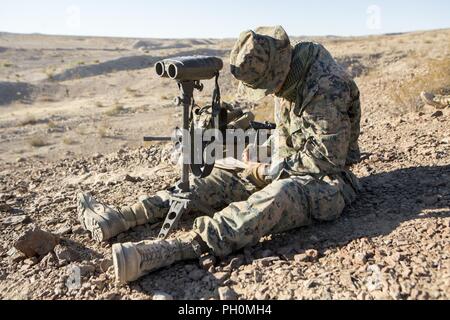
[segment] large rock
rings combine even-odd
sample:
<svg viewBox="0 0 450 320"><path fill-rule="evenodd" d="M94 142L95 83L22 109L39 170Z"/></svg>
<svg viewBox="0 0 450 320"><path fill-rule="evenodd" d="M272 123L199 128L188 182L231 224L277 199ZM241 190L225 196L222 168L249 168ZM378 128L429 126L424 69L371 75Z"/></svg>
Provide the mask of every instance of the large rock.
<svg viewBox="0 0 450 320"><path fill-rule="evenodd" d="M59 242L59 237L35 227L27 231L17 239L14 245L15 248L30 258L36 256L43 256L52 251Z"/></svg>

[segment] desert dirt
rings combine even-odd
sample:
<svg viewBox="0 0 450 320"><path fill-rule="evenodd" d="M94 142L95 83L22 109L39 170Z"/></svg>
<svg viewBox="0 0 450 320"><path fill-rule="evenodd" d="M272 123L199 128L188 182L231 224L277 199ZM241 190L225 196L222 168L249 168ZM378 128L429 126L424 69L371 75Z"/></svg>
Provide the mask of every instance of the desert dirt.
<svg viewBox="0 0 450 320"><path fill-rule="evenodd" d="M450 29L404 34L348 38L326 37L312 39L324 44L344 67L354 76L361 91L363 117L360 142L364 155L362 162L351 168L361 180L363 191L356 202L347 209L339 220L266 237L258 244L236 253L226 259L206 259L178 264L147 276L129 285L116 285L111 267L111 245L116 242L137 241L157 236L160 224L140 226L103 244L96 243L79 225L76 214L75 195L78 190L92 191L98 199L113 205L132 204L140 194L152 193L176 183L178 170L167 161L171 145L160 144L146 145L141 141L144 134L167 135L180 121L181 110L171 102L178 92L174 82L157 78L153 70L154 62L167 56L204 54L220 56L226 63L234 40L200 39L170 40L69 37L34 35L0 34L0 299L395 299L450 299L450 108L439 111L420 102L418 98L421 89L444 93L450 90ZM16 240L33 226L60 236L60 242L51 253L25 258L13 248ZM234 102L236 84L226 67L220 79L224 101ZM259 118L270 120L272 103L269 98L252 107ZM209 81L196 101L208 103L212 85ZM81 284L68 288L74 270L80 270ZM189 229L193 216L189 215L173 236Z"/></svg>

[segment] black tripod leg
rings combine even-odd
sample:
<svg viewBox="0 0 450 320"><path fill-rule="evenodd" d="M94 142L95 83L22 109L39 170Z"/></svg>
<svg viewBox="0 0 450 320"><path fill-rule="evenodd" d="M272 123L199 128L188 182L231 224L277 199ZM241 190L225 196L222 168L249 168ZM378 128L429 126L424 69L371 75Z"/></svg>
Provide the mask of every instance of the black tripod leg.
<svg viewBox="0 0 450 320"><path fill-rule="evenodd" d="M161 230L159 234L158 238L162 239L166 239L168 235L177 225L180 219L183 214L187 209L187 203L186 201L182 201L174 200L171 205L168 215L167 215Z"/></svg>

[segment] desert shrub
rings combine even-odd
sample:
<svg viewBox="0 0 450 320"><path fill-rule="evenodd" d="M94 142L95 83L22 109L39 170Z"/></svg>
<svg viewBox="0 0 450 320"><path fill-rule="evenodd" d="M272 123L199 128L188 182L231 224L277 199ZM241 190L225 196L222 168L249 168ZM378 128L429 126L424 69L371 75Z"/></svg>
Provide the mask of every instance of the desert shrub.
<svg viewBox="0 0 450 320"><path fill-rule="evenodd" d="M32 137L28 142L30 146L35 147L37 148L46 146L47 144L47 142L45 138L41 136L35 136L37 137Z"/></svg>
<svg viewBox="0 0 450 320"><path fill-rule="evenodd" d="M96 103L95 101L95 106L99 108L104 108L105 106L102 102L98 101Z"/></svg>
<svg viewBox="0 0 450 320"><path fill-rule="evenodd" d="M22 126L31 125L35 125L38 121L34 115L28 114L21 120L20 120L19 124Z"/></svg>
<svg viewBox="0 0 450 320"><path fill-rule="evenodd" d="M101 126L97 127L97 132L100 138L106 138L110 137L109 127L107 123L103 123Z"/></svg>
<svg viewBox="0 0 450 320"><path fill-rule="evenodd" d="M13 64L7 61L5 61L0 64L0 65L5 68L9 68L14 66Z"/></svg>
<svg viewBox="0 0 450 320"><path fill-rule="evenodd" d="M123 105L119 103L116 103L113 107L106 111L105 114L108 116L115 116L120 114L124 112L125 110L125 109Z"/></svg>
<svg viewBox="0 0 450 320"><path fill-rule="evenodd" d="M51 120L49 120L47 124L48 128L50 129L54 129L58 127L56 124L56 123Z"/></svg>
<svg viewBox="0 0 450 320"><path fill-rule="evenodd" d="M436 94L446 94L450 93L450 59L448 59L430 60L426 65L426 72L414 74L409 80L403 82L397 87L392 88L390 95L398 107L399 113L403 113L413 111L417 112L424 106L420 99L420 92L425 91L432 92Z"/></svg>
<svg viewBox="0 0 450 320"><path fill-rule="evenodd" d="M67 145L73 145L77 144L77 141L69 137L64 137L63 139L63 143Z"/></svg>

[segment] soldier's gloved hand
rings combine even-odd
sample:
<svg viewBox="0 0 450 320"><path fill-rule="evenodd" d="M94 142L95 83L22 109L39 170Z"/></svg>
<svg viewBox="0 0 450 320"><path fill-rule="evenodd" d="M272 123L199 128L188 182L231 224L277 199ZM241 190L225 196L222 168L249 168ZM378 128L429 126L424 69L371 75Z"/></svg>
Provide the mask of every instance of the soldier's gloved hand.
<svg viewBox="0 0 450 320"><path fill-rule="evenodd" d="M268 170L269 165L265 164L257 163L250 163L248 168L242 173L243 178L247 179L248 181L254 185L259 188L263 188L268 185L268 183L265 178Z"/></svg>

